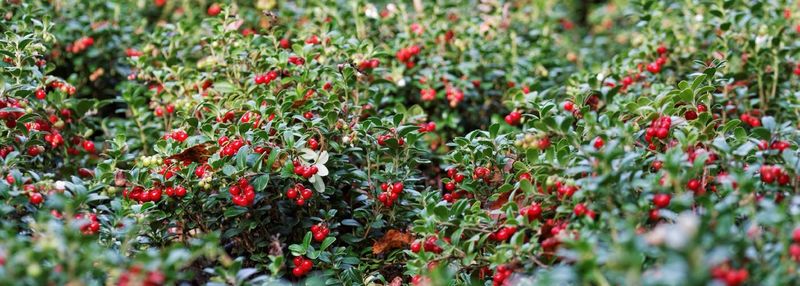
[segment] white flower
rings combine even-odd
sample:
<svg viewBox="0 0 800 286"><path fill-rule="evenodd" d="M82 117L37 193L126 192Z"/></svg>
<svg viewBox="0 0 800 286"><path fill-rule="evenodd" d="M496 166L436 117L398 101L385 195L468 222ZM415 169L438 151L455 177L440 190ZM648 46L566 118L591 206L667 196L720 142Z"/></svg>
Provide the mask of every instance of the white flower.
<svg viewBox="0 0 800 286"><path fill-rule="evenodd" d="M377 10L375 6L371 4L367 4L366 6L365 13L366 17L376 19L379 17Z"/></svg>
<svg viewBox="0 0 800 286"><path fill-rule="evenodd" d="M66 182L62 181L59 180L54 183L54 188L60 191L66 190L65 189Z"/></svg>
<svg viewBox="0 0 800 286"><path fill-rule="evenodd" d="M329 171L324 164L328 161L329 155L327 151L316 152L308 148L304 148L300 150L302 153L301 158L304 159L309 166L314 166L319 170L316 174L309 179L309 182L314 183L318 180L321 180L321 177L327 176L329 173Z"/></svg>
<svg viewBox="0 0 800 286"><path fill-rule="evenodd" d="M675 249L682 249L694 238L697 233L699 225L699 221L698 217L690 212L684 212L679 215L674 224L663 224L659 225L654 229L645 235L645 239L649 244L656 245L665 245L670 248Z"/></svg>
<svg viewBox="0 0 800 286"><path fill-rule="evenodd" d="M760 35L756 37L755 41L757 49L761 49L766 43L768 39L769 38L765 35Z"/></svg>

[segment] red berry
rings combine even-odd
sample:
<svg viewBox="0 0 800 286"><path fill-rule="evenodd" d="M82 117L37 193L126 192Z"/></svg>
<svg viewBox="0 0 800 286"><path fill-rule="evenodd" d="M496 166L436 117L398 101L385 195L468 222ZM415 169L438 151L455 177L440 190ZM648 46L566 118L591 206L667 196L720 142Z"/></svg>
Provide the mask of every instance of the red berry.
<svg viewBox="0 0 800 286"><path fill-rule="evenodd" d="M660 73L662 67L655 62L652 63L648 64L646 67L647 71L652 72L650 73L656 74Z"/></svg>
<svg viewBox="0 0 800 286"><path fill-rule="evenodd" d="M687 187L688 189L696 192L700 190L701 185L699 180L695 179L691 179L687 184Z"/></svg>
<svg viewBox="0 0 800 286"><path fill-rule="evenodd" d="M410 249L413 253L417 253L421 250L422 246L422 243L418 240L416 240L411 244Z"/></svg>
<svg viewBox="0 0 800 286"><path fill-rule="evenodd" d="M37 89L35 92L35 97L40 100L41 100L45 99L47 94L46 93L43 89Z"/></svg>
<svg viewBox="0 0 800 286"><path fill-rule="evenodd" d="M82 147L89 153L95 153L95 143L89 140L84 140L82 144Z"/></svg>
<svg viewBox="0 0 800 286"><path fill-rule="evenodd" d="M593 143L593 146L597 149L601 149L604 145L604 141L601 137L596 137Z"/></svg>
<svg viewBox="0 0 800 286"><path fill-rule="evenodd" d="M175 195L179 197L182 197L186 195L186 190L183 186L179 186L174 189L175 191Z"/></svg>
<svg viewBox="0 0 800 286"><path fill-rule="evenodd" d="M29 202L32 204L39 204L43 202L43 197L40 193L36 192L32 193L31 193L29 197Z"/></svg>
<svg viewBox="0 0 800 286"><path fill-rule="evenodd" d="M663 45L659 45L656 51L657 51L658 54L661 55L665 54L667 52L667 48L662 44Z"/></svg>
<svg viewBox="0 0 800 286"><path fill-rule="evenodd" d="M670 202L671 197L667 194L656 194L653 198L653 204L658 208L664 208L668 206Z"/></svg>
<svg viewBox="0 0 800 286"><path fill-rule="evenodd" d="M566 101L563 105L564 110L568 111L570 112L574 110L574 103L570 101Z"/></svg>
<svg viewBox="0 0 800 286"><path fill-rule="evenodd" d="M623 86L628 86L632 84L633 83L633 79L629 76L627 76L623 78L622 81Z"/></svg>
<svg viewBox="0 0 800 286"><path fill-rule="evenodd" d="M297 190L294 188L292 188L288 190L286 194L287 198L292 199L293 199L297 198L298 194Z"/></svg>
<svg viewBox="0 0 800 286"><path fill-rule="evenodd" d="M221 11L221 6L217 3L213 3L207 10L208 15L211 16L217 16Z"/></svg>

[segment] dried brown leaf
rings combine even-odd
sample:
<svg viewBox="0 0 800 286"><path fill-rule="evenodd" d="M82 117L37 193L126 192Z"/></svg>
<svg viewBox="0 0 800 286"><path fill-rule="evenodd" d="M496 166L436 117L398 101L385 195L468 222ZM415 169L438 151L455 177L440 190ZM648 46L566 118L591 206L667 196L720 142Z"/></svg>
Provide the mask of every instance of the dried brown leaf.
<svg viewBox="0 0 800 286"><path fill-rule="evenodd" d="M401 248L406 246L412 243L414 239L413 235L409 233L405 233L394 229L390 229L392 230L387 231L383 237L376 241L373 245L373 254L380 254L392 249Z"/></svg>

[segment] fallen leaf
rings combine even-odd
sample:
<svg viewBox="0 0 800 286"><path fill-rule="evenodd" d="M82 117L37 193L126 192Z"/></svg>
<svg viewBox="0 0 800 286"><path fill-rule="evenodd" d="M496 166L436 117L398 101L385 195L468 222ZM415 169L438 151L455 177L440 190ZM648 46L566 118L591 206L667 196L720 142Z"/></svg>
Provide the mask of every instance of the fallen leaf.
<svg viewBox="0 0 800 286"><path fill-rule="evenodd" d="M373 245L373 254L380 254L392 249L401 248L411 244L414 239L413 235L409 233L405 233L394 229L390 229L392 230L387 231L383 237L376 241Z"/></svg>
<svg viewBox="0 0 800 286"><path fill-rule="evenodd" d="M185 150L180 153L173 155L167 158L168 159L175 160L181 162L189 162L206 163L208 159L214 152L213 148L214 144L210 142L206 142L191 147Z"/></svg>

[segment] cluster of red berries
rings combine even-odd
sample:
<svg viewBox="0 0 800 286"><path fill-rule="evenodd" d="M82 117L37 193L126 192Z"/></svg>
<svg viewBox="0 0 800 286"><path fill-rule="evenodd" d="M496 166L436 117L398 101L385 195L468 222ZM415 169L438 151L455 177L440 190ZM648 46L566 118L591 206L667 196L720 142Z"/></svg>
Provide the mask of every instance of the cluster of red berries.
<svg viewBox="0 0 800 286"><path fill-rule="evenodd" d="M776 150L780 152L790 147L791 147L791 145L788 141L778 140L774 141L771 145L765 140L761 140L757 145L759 149L763 151L769 149Z"/></svg>
<svg viewBox="0 0 800 286"><path fill-rule="evenodd" d="M166 277L163 273L157 270L149 271L143 274L140 266L131 266L125 271L121 273L117 282L116 286L133 286L137 285L150 286L160 286L165 284ZM140 277L144 274L144 277Z"/></svg>
<svg viewBox="0 0 800 286"><path fill-rule="evenodd" d="M595 219L596 218L596 214L593 210L589 209L586 205L582 203L577 203L573 209L573 212L576 217L580 217L587 216L591 218L591 219Z"/></svg>
<svg viewBox="0 0 800 286"><path fill-rule="evenodd" d="M306 144L308 148L314 150L318 150L319 146L319 143L317 139L313 138L309 138Z"/></svg>
<svg viewBox="0 0 800 286"><path fill-rule="evenodd" d="M460 174L456 168L449 168L447 171L447 175L451 180L444 184L444 188L448 193L443 194L443 200L448 201L446 202L452 203L461 198L465 193L467 196L471 195L463 191L456 191L458 183L459 184L464 180L465 176L462 174Z"/></svg>
<svg viewBox="0 0 800 286"><path fill-rule="evenodd" d="M176 197L180 198L185 196L187 192L186 188L180 185L176 186L170 186L166 188L165 188L164 192L167 196L172 197Z"/></svg>
<svg viewBox="0 0 800 286"><path fill-rule="evenodd" d="M206 175L208 171L209 173L212 169L211 166L207 163L203 163L205 164L199 165L197 166L194 172L195 176L199 178L204 178Z"/></svg>
<svg viewBox="0 0 800 286"><path fill-rule="evenodd" d="M667 49L664 45L660 45L657 49L657 52L659 56L655 62L652 62L646 66L647 71L654 74L658 74L666 63L667 59L665 54L667 53Z"/></svg>
<svg viewBox="0 0 800 286"><path fill-rule="evenodd" d="M52 148L55 148L63 144L64 140L61 134L57 131L53 131L49 133L44 135L44 140L49 143Z"/></svg>
<svg viewBox="0 0 800 286"><path fill-rule="evenodd" d="M443 200L449 203L453 203L463 197L472 198L474 197L474 195L464 190L459 190L461 191L450 192L452 193L447 193L443 195Z"/></svg>
<svg viewBox="0 0 800 286"><path fill-rule="evenodd" d="M436 128L436 123L432 121L426 123L424 122L419 124L419 132L423 133L430 132L434 132Z"/></svg>
<svg viewBox="0 0 800 286"><path fill-rule="evenodd" d="M94 39L91 37L81 37L73 42L73 43L66 45L66 49L68 52L77 54L83 51L94 44Z"/></svg>
<svg viewBox="0 0 800 286"><path fill-rule="evenodd" d="M302 184L298 183L288 189L286 193L287 198L295 200L296 205L300 206L304 205L306 200L311 199L313 195L313 191L311 189L305 188Z"/></svg>
<svg viewBox="0 0 800 286"><path fill-rule="evenodd" d="M454 107L464 99L464 92L459 89L451 87L447 87L445 90L446 99L447 99L451 107Z"/></svg>
<svg viewBox="0 0 800 286"><path fill-rule="evenodd" d="M127 57L138 57L143 55L144 53L138 50L131 48L126 48L125 53Z"/></svg>
<svg viewBox="0 0 800 286"><path fill-rule="evenodd" d="M16 127L17 119L24 115L24 111L16 111L12 110L8 111L2 109L10 108L13 109L22 109L26 106L23 102L13 98L7 97L4 99L0 99L0 119L4 120L5 124L8 128L12 128Z"/></svg>
<svg viewBox="0 0 800 286"><path fill-rule="evenodd" d="M240 123L252 123L253 128L256 129L260 128L262 122L261 119L261 115L258 113L251 111L246 111L240 118Z"/></svg>
<svg viewBox="0 0 800 286"><path fill-rule="evenodd" d="M293 259L294 269L293 268L292 273L295 277L299 277L303 276L309 272L313 267L313 262L310 260L300 256L298 256Z"/></svg>
<svg viewBox="0 0 800 286"><path fill-rule="evenodd" d="M96 214L92 213L88 214L78 213L80 214L76 214L74 218L80 222L78 226L81 232L85 235L90 235L95 234L100 230L100 225Z"/></svg>
<svg viewBox="0 0 800 286"><path fill-rule="evenodd" d="M726 265L724 266L719 266L711 268L711 275L714 279L723 282L727 286L738 286L743 284L747 279L749 275L748 271L744 268L738 269L733 269Z"/></svg>
<svg viewBox="0 0 800 286"><path fill-rule="evenodd" d="M5 159L8 154L14 151L14 147L12 146L3 146L5 147L0 147L0 158L1 158Z"/></svg>
<svg viewBox="0 0 800 286"><path fill-rule="evenodd" d="M216 122L221 123L229 122L234 120L235 118L235 112L233 111L228 111L222 116L217 116L216 118Z"/></svg>
<svg viewBox="0 0 800 286"><path fill-rule="evenodd" d="M246 178L240 178L238 182L234 185L229 188L229 192L232 197L232 202L236 205L244 207L251 205L255 197L255 189Z"/></svg>
<svg viewBox="0 0 800 286"><path fill-rule="evenodd" d="M431 279L428 277L417 274L413 276L411 281L411 285L415 286L430 285L431 285Z"/></svg>
<svg viewBox="0 0 800 286"><path fill-rule="evenodd" d="M183 142L188 138L188 135L186 131L180 129L172 131L168 136L170 136L168 137L174 140L182 143Z"/></svg>
<svg viewBox="0 0 800 286"><path fill-rule="evenodd" d="M294 167L293 169L295 174L304 178L307 179L311 178L313 175L317 174L319 170L317 169L319 168L314 165L308 166L304 166L300 163L301 162L296 160L292 162Z"/></svg>
<svg viewBox="0 0 800 286"><path fill-rule="evenodd" d="M622 87L622 91L627 90L628 87L634 83L634 79L630 76L625 76L621 81Z"/></svg>
<svg viewBox="0 0 800 286"><path fill-rule="evenodd" d="M505 285L507 279L513 274L513 270L509 266L505 265L498 265L495 273L492 278L493 278L493 286L500 286Z"/></svg>
<svg viewBox="0 0 800 286"><path fill-rule="evenodd" d="M382 192L378 196L378 200L386 206L391 207L397 199L398 199L404 188L404 184L401 182L396 182L394 183L382 183L380 186Z"/></svg>
<svg viewBox="0 0 800 286"><path fill-rule="evenodd" d="M424 89L420 90L420 97L422 101L433 101L436 97L436 93L435 89L431 88L427 88L429 89Z"/></svg>
<svg viewBox="0 0 800 286"><path fill-rule="evenodd" d="M330 231L329 228L325 225L321 223L320 224L312 225L311 230L314 241L321 242L329 235Z"/></svg>
<svg viewBox="0 0 800 286"><path fill-rule="evenodd" d="M659 219L659 210L668 207L670 203L671 197L669 194L658 193L660 194L655 194L652 200L653 204L656 207L650 211L648 215L650 220L655 221Z"/></svg>
<svg viewBox="0 0 800 286"><path fill-rule="evenodd" d="M417 253L423 249L427 252L436 253L440 253L444 250L438 245L438 238L435 236L431 236L424 240L424 244L421 240L416 240L410 245L410 249L413 253Z"/></svg>
<svg viewBox="0 0 800 286"><path fill-rule="evenodd" d="M791 179L788 173L779 166L769 165L762 165L759 170L761 176L761 181L767 184L771 184L776 182L780 185L787 185Z"/></svg>
<svg viewBox="0 0 800 286"><path fill-rule="evenodd" d="M474 171L473 172L473 179L476 180L483 179L486 181L488 181L490 173L490 171L487 167L479 166L481 167L476 167Z"/></svg>
<svg viewBox="0 0 800 286"><path fill-rule="evenodd" d="M229 140L229 137L223 136L218 140L218 144L223 147L220 152L220 156L227 157L232 156L237 154L240 149L245 145L245 140L238 138L233 140Z"/></svg>
<svg viewBox="0 0 800 286"><path fill-rule="evenodd" d="M372 59L365 60L358 64L358 69L362 71L365 71L377 68L380 64L380 60L374 58Z"/></svg>
<svg viewBox="0 0 800 286"><path fill-rule="evenodd" d="M650 127L646 128L645 139L649 144L649 148L654 151L655 145L652 139L655 137L659 139L665 139L669 134L669 130L671 126L671 118L668 116L660 116L652 121Z"/></svg>
<svg viewBox="0 0 800 286"><path fill-rule="evenodd" d="M320 42L319 38L315 35L310 35L305 41L306 44L313 45L319 44Z"/></svg>
<svg viewBox="0 0 800 286"><path fill-rule="evenodd" d="M30 156L35 157L39 155L45 150L43 146L39 145L30 145L27 150L27 154Z"/></svg>
<svg viewBox="0 0 800 286"><path fill-rule="evenodd" d="M396 58L401 62L405 64L407 68L412 68L416 65L413 60L413 57L419 54L421 50L418 45L412 45L405 48L401 48L396 54Z"/></svg>
<svg viewBox="0 0 800 286"><path fill-rule="evenodd" d="M697 119L698 115L698 113L702 113L707 111L706 105L700 104L696 106L696 110L689 110L684 113L684 118L688 120L693 120Z"/></svg>
<svg viewBox="0 0 800 286"><path fill-rule="evenodd" d="M688 161L693 164L696 158L700 155L705 154L707 155L705 163L710 164L714 163L717 159L717 154L704 148L701 146L694 147L690 146L691 147L688 147L686 152L688 157Z"/></svg>
<svg viewBox="0 0 800 286"><path fill-rule="evenodd" d="M578 187L573 185L568 185L558 181L559 182L555 182L555 185L557 193L559 198L569 198L573 196L578 189Z"/></svg>
<svg viewBox="0 0 800 286"><path fill-rule="evenodd" d="M512 235L516 233L517 229L516 227L512 226L505 226L494 232L489 235L489 239L502 242L508 240Z"/></svg>
<svg viewBox="0 0 800 286"><path fill-rule="evenodd" d="M291 64L293 64L299 66L303 65L305 63L305 59L304 58L292 55L288 58L288 62Z"/></svg>
<svg viewBox="0 0 800 286"><path fill-rule="evenodd" d="M533 221L539 219L541 215L542 211L540 204L536 203L532 203L531 205L523 207L519 210L520 215L527 218L529 222L530 221Z"/></svg>
<svg viewBox="0 0 800 286"><path fill-rule="evenodd" d="M379 135L377 139L377 143L381 146L385 146L386 145L386 141L393 138L396 138L397 144L399 146L403 146L405 142L403 138L394 134L394 129L391 130L392 134L385 134Z"/></svg>
<svg viewBox="0 0 800 286"><path fill-rule="evenodd" d="M504 119L506 123L513 126L518 125L520 122L522 117L522 113L518 111L513 111L506 115Z"/></svg>
<svg viewBox="0 0 800 286"><path fill-rule="evenodd" d="M163 117L166 111L167 114L173 114L175 110L175 106L173 104L169 104L164 107L160 106L155 107L154 111L154 115L157 117Z"/></svg>
<svg viewBox="0 0 800 286"><path fill-rule="evenodd" d="M800 228L795 228L792 233L792 239L793 243L790 245L789 249L789 253L791 258L796 261L800 261Z"/></svg>
<svg viewBox="0 0 800 286"><path fill-rule="evenodd" d="M172 178L175 174L175 173L180 171L180 165L178 164L174 164L171 160L167 159L163 161L162 167L158 171L158 173L162 175L164 178L168 180ZM183 164L186 165L192 163L189 161L184 161Z"/></svg>
<svg viewBox="0 0 800 286"><path fill-rule="evenodd" d="M272 81L278 78L279 74L277 71L270 71L264 74L256 75L255 76L254 78L255 84L268 84Z"/></svg>
<svg viewBox="0 0 800 286"><path fill-rule="evenodd" d="M161 188L155 187L149 190L145 190L144 187L137 186L129 190L127 189L123 190L123 198L132 200L140 203L147 202L156 202L160 200L162 196L163 192Z"/></svg>
<svg viewBox="0 0 800 286"><path fill-rule="evenodd" d="M35 186L30 184L27 184L23 186L23 188L27 193L29 197L29 202L32 204L39 204L43 202L44 198L42 194L37 191Z"/></svg>
<svg viewBox="0 0 800 286"><path fill-rule="evenodd" d="M759 117L745 113L744 113L740 115L740 120L745 123L751 126L752 127L757 127L761 126L761 121Z"/></svg>
<svg viewBox="0 0 800 286"><path fill-rule="evenodd" d="M56 80L51 82L50 85L53 89L60 89L61 91L70 95L74 95L76 92L76 88L72 85L65 82L60 81Z"/></svg>

